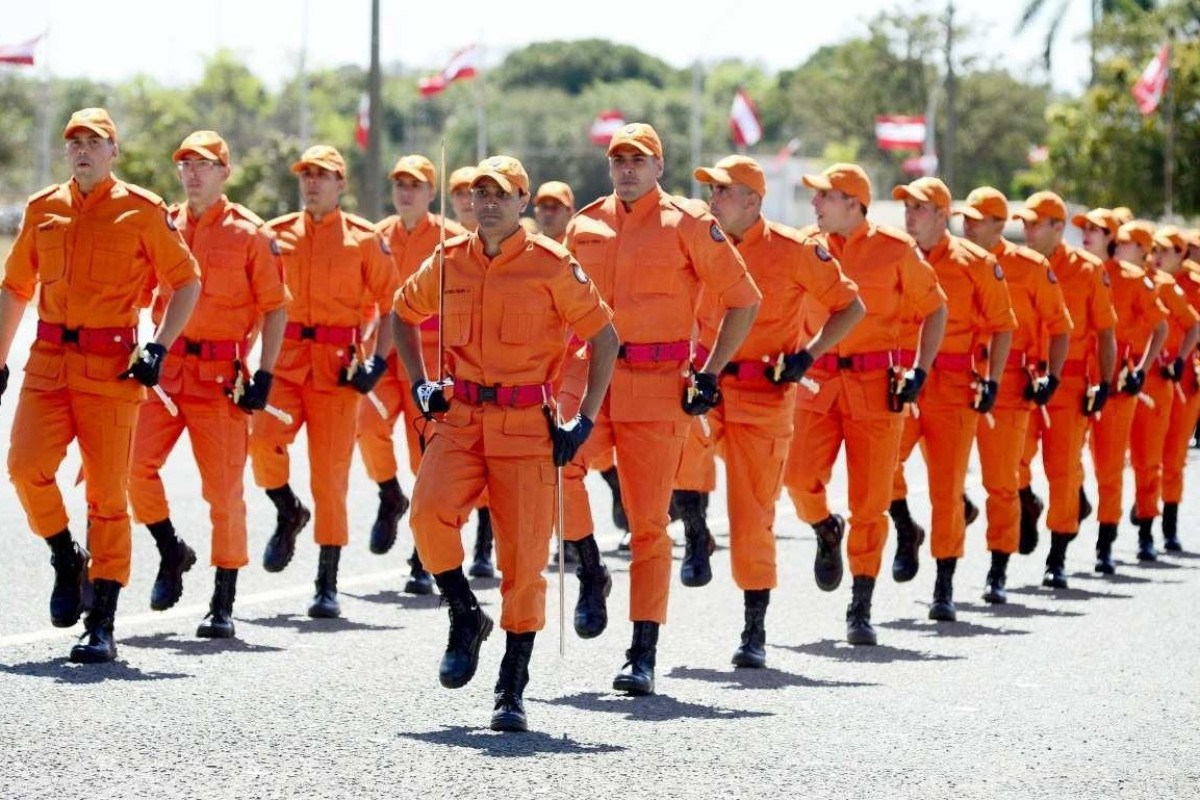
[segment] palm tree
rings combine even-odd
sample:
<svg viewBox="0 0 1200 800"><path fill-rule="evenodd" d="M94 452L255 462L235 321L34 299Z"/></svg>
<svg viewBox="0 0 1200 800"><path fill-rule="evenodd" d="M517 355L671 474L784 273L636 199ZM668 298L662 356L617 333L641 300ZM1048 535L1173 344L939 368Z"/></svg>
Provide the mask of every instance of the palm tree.
<svg viewBox="0 0 1200 800"><path fill-rule="evenodd" d="M1133 15L1152 10L1156 5L1155 0L1088 0L1091 6L1093 32L1104 17L1117 14ZM1051 14L1047 28L1043 53L1043 62L1048 74L1052 65L1052 53L1055 39L1067 12L1069 0L1057 0L1056 6ZM1021 33L1028 29L1032 22L1049 3L1045 0L1027 0L1016 27L1016 32ZM1094 82L1096 74L1096 54L1094 37L1091 37L1091 81Z"/></svg>

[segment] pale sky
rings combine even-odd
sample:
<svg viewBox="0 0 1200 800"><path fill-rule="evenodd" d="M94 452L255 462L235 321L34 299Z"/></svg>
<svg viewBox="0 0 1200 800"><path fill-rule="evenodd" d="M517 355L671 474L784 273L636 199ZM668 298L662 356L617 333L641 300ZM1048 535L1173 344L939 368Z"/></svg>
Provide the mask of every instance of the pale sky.
<svg viewBox="0 0 1200 800"><path fill-rule="evenodd" d="M865 21L882 10L945 10L946 0L847 0L789 3L784 0L756 0L631 3L515 2L459 0L413 2L381 1L381 61L437 71L453 51L473 42L484 46L484 66L499 61L506 52L537 41L600 38L633 45L676 66L737 56L772 71L796 66L818 48L865 32ZM212 0L189 4L156 0L105 0L98 4L59 0L5 2L0 44L12 44L49 32L38 53L40 69L59 76L119 81L142 71L169 85L185 85L199 78L205 57L222 47L232 50L261 78L274 87L296 72L304 41L310 70L355 63L366 67L369 61L370 3L366 0ZM973 26L976 34L961 49L989 60L1009 59L1008 68L1016 75L1039 75L1044 24L1017 38L1012 32L1022 3L1017 0L954 0L956 18ZM1055 88L1076 93L1087 83L1088 57L1084 38L1089 22L1088 2L1073 0L1057 41Z"/></svg>

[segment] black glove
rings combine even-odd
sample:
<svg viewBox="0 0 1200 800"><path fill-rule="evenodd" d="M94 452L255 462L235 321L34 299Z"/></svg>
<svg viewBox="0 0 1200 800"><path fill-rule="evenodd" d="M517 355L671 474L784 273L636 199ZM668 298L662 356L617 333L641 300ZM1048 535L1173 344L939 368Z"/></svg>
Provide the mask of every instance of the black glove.
<svg viewBox="0 0 1200 800"><path fill-rule="evenodd" d="M386 371L386 360L378 355L373 355L364 362L353 361L343 369L339 382L343 384L349 383L355 390L364 395L370 393Z"/></svg>
<svg viewBox="0 0 1200 800"><path fill-rule="evenodd" d="M449 412L449 402L442 391L442 387L439 382L433 382L425 380L413 385L412 390L413 397L424 418L431 421L434 414Z"/></svg>
<svg viewBox="0 0 1200 800"><path fill-rule="evenodd" d="M998 385L996 381L989 379L983 379L981 378L977 380L975 387L975 396L972 406L974 410L981 414L985 414L991 411L994 407L996 403L998 390Z"/></svg>
<svg viewBox="0 0 1200 800"><path fill-rule="evenodd" d="M899 377L895 392L898 402L902 405L916 402L927 376L926 371L918 366L903 372Z"/></svg>
<svg viewBox="0 0 1200 800"><path fill-rule="evenodd" d="M1025 399L1032 401L1039 406L1045 406L1058 388L1060 379L1053 375L1047 375L1042 377L1032 378L1025 390L1024 395Z"/></svg>
<svg viewBox="0 0 1200 800"><path fill-rule="evenodd" d="M593 428L594 424L592 420L582 414L578 414L570 420L560 425L556 424L547 409L547 417L550 427L550 434L552 442L552 455L555 466L560 467L564 466L572 460L581 445L585 442Z"/></svg>
<svg viewBox="0 0 1200 800"><path fill-rule="evenodd" d="M2 396L7 387L10 374L10 371L7 365L0 367L0 396Z"/></svg>
<svg viewBox="0 0 1200 800"><path fill-rule="evenodd" d="M239 394L235 389L234 401L238 407L248 412L256 410L261 410L266 407L269 394L272 384L273 377L271 373L258 369L248 383L243 383Z"/></svg>
<svg viewBox="0 0 1200 800"><path fill-rule="evenodd" d="M1124 393L1131 396L1137 396L1143 388L1146 376L1144 370L1136 368L1124 367L1118 377L1118 388Z"/></svg>
<svg viewBox="0 0 1200 800"><path fill-rule="evenodd" d="M1089 415L1101 411L1105 404L1109 396L1109 385L1106 381L1092 386L1085 393L1083 400L1083 411L1084 415Z"/></svg>
<svg viewBox="0 0 1200 800"><path fill-rule="evenodd" d="M684 390L682 401L682 408L688 415L697 416L707 413L721 402L722 396L718 386L717 376L711 373L703 372L693 373L690 384Z"/></svg>
<svg viewBox="0 0 1200 800"><path fill-rule="evenodd" d="M146 387L154 387L159 381L162 363L167 351L161 344L151 342L134 351L128 368L117 376L121 380L125 380L131 377Z"/></svg>
<svg viewBox="0 0 1200 800"><path fill-rule="evenodd" d="M1184 370L1184 358L1177 357L1168 364L1161 367L1161 373L1162 377L1174 382L1181 382Z"/></svg>
<svg viewBox="0 0 1200 800"><path fill-rule="evenodd" d="M806 350L801 350L795 353L784 355L774 364L769 364L765 367L764 374L771 383L778 385L789 382L798 382L804 375L814 360L810 353Z"/></svg>

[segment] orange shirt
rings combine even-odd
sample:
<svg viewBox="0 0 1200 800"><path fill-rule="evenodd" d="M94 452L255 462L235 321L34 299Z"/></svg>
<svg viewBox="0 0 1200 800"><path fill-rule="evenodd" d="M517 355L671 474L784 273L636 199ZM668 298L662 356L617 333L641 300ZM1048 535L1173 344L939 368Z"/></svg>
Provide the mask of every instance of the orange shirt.
<svg viewBox="0 0 1200 800"><path fill-rule="evenodd" d="M1032 249L1001 239L990 252L1003 269L1017 326L1012 339L1010 354L1025 354L1027 363L1033 363L1046 356L1038 347L1051 336L1069 332L1073 328L1062 289L1046 258Z"/></svg>
<svg viewBox="0 0 1200 800"><path fill-rule="evenodd" d="M1156 286L1144 269L1130 262L1108 259L1104 265L1110 279L1113 302L1116 315L1117 363L1111 379L1115 379L1127 358L1139 363L1156 325L1165 318L1166 311L1158 301Z"/></svg>
<svg viewBox="0 0 1200 800"><path fill-rule="evenodd" d="M367 220L336 209L317 221L307 212L295 212L270 221L267 226L275 235L283 260L285 278L292 300L288 307L288 321L305 326L326 326L340 328L360 328L370 317L374 307L389 309L399 282L387 243ZM352 355L347 346L284 338L274 375L301 384L311 375L314 384L321 388L337 388L339 374Z"/></svg>
<svg viewBox="0 0 1200 800"><path fill-rule="evenodd" d="M41 321L71 328L137 328L139 301L152 276L162 285L178 288L198 278L199 269L178 231L171 225L162 199L137 186L109 177L84 196L74 179L42 190L28 201L22 227L6 262L3 288L28 303L39 283L38 314ZM83 353L77 346L35 341L26 368L25 386L49 391L65 387L102 395L135 399L144 396L143 387L134 380L120 381L115 377L128 366L129 354Z"/></svg>
<svg viewBox="0 0 1200 800"><path fill-rule="evenodd" d="M611 321L611 313L593 285L562 245L520 228L502 242L500 254L487 258L480 237L473 233L447 241L445 253L444 346L453 379L486 385L521 386L555 382L567 353L564 345L569 327L583 340L595 336ZM490 403L477 406L453 399L444 424L438 424L438 434L452 436L465 447L474 447L482 435L486 452L493 455L545 455L548 429L540 407L509 408ZM439 272L437 259L429 258L395 295L394 309L401 320L416 325L438 312Z"/></svg>
<svg viewBox="0 0 1200 800"><path fill-rule="evenodd" d="M1085 251L1060 243L1048 258L1052 269L1060 283L1073 325L1070 335L1067 358L1073 360L1086 359L1095 353L1096 332L1113 328L1116 322L1116 316L1112 300L1111 281L1100 259ZM1039 351L1045 353L1048 344L1044 341L1040 343Z"/></svg>
<svg viewBox="0 0 1200 800"><path fill-rule="evenodd" d="M947 296L948 313L944 337L939 352L949 354L967 354L986 344L993 333L1015 330L1017 326L1003 270L989 253L968 240L945 233L926 257L937 276L938 283Z"/></svg>
<svg viewBox="0 0 1200 800"><path fill-rule="evenodd" d="M1150 267L1147 271L1157 290L1157 297L1165 309L1168 321L1168 335L1162 351L1162 358L1174 358L1182 342L1183 337L1188 329L1200 319L1196 309L1190 303L1185 293L1179 286L1174 276L1164 271Z"/></svg>

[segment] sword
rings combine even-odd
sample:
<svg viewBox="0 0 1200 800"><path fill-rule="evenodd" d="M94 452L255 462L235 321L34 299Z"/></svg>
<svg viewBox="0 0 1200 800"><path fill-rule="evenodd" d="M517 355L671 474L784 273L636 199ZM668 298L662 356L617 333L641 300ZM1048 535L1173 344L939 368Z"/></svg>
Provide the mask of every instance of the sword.
<svg viewBox="0 0 1200 800"><path fill-rule="evenodd" d="M556 464L555 483L555 504L556 508L555 523L558 552L558 569L559 573L558 586L559 614L559 656L565 656L565 583L566 579L564 537L564 503L563 468ZM556 428L561 427L562 422L557 403L551 412L550 398L543 384L543 410L546 417Z"/></svg>
<svg viewBox="0 0 1200 800"><path fill-rule="evenodd" d="M179 412L177 406L169 396L165 392L160 385L155 384L152 389L162 403L169 414L173 417L177 417Z"/></svg>

